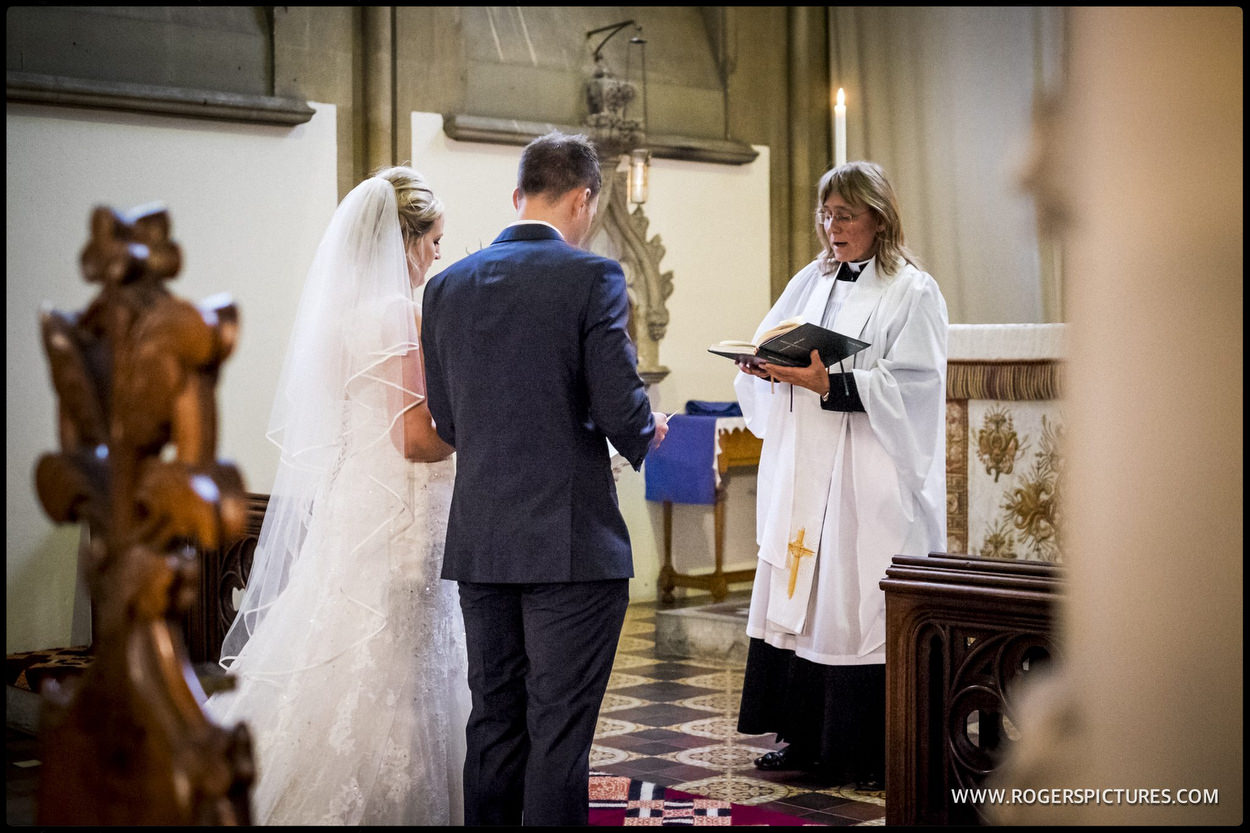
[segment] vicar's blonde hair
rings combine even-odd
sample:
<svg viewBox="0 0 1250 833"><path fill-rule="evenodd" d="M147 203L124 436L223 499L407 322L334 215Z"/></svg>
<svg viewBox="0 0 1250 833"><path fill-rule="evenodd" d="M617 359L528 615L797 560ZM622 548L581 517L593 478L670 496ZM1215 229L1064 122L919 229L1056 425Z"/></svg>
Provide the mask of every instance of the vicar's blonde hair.
<svg viewBox="0 0 1250 833"><path fill-rule="evenodd" d="M851 161L830 169L822 176L817 189L817 210L822 207L834 191L852 206L870 209L884 227L877 235L875 252L879 271L887 275L895 274L905 262L919 269L923 268L918 259L905 245L900 214L894 191L880 165L866 161ZM823 225L816 220L817 233L823 247L819 260L821 272L828 275L836 266L832 249Z"/></svg>

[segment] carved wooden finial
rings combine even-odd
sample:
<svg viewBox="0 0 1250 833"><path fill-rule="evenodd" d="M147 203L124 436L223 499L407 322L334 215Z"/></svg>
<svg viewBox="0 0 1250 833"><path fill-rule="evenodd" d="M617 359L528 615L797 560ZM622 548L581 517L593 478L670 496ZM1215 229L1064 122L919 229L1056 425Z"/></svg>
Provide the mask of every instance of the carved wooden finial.
<svg viewBox="0 0 1250 833"><path fill-rule="evenodd" d="M209 550L242 535L247 513L242 479L235 466L216 460L216 383L220 367L236 344L238 316L234 305L224 298L197 307L172 296L163 284L181 268L181 250L171 238L168 212L154 204L123 215L103 206L94 210L80 264L86 281L101 284L100 294L78 315L45 310L40 320L58 404L60 451L41 456L35 471L36 491L45 510L55 523L86 522L90 532L84 569L93 607L93 659L89 669L71 688L45 688L40 738L44 763L37 801L37 824L131 825L251 824L248 798L253 772L246 728L227 731L208 720L192 687L197 687L177 622L198 593L195 549Z"/></svg>

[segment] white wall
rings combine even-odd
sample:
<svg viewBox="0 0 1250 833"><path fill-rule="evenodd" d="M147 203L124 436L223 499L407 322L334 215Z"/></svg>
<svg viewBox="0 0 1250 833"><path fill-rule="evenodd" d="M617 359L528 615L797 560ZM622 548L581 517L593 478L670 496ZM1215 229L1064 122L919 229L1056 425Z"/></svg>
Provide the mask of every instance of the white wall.
<svg viewBox="0 0 1250 833"><path fill-rule="evenodd" d="M7 468L6 652L52 647L72 642L77 568L77 530L52 525L37 502L32 473L39 455L56 451L55 403L37 325L41 305L78 312L94 298L95 288L82 280L78 261L94 205L106 205L123 211L154 201L166 203L183 256L183 271L168 284L174 294L194 302L228 291L240 309L241 329L237 351L225 364L218 390L219 458L239 465L248 490L268 492L277 458L264 436L271 400L307 266L336 203L335 107L315 104L317 115L309 123L291 128L11 104L6 111ZM655 160L647 216L667 250L660 269L674 271L674 292L668 300L671 322L659 358L673 372L652 391L655 408L679 412L688 399L733 399L731 366L704 351L713 340L750 335L768 307L768 149L761 147L758 161L742 167ZM449 208L442 266L490 241L514 217L510 200L520 148L447 140L436 114L413 114L413 162L427 174ZM659 507L645 502L643 474L626 471L618 486L635 549L634 599L654 599L663 536ZM675 512L674 545L679 570L699 572L711 569L712 508L678 505ZM754 476L749 471L730 480L726 561L729 566L753 566Z"/></svg>
<svg viewBox="0 0 1250 833"><path fill-rule="evenodd" d="M264 435L275 384L307 266L337 201L335 107L316 104L313 120L291 128L89 110L11 104L6 107L6 389L7 393L6 476L6 652L60 646L70 642L76 571L77 530L53 527L38 502L33 485L33 466L40 455L57 451L56 405L36 320L43 303L66 312L83 310L98 289L82 280L78 257L88 238L89 215L97 204L123 211L154 201L166 203L183 257L183 271L167 284L173 294L195 303L222 291L232 295L240 311L241 329L236 353L226 361L218 388L218 457L240 466L248 490L268 492L277 459Z"/></svg>
<svg viewBox="0 0 1250 833"><path fill-rule="evenodd" d="M659 270L673 272L673 294L666 300L671 320L658 357L671 373L650 391L654 409L680 413L688 400L734 400L732 381L736 371L728 361L705 352L709 344L727 338L750 338L769 306L769 156L767 147L756 147L761 154L752 164L737 166L654 159L645 213L650 220L648 238L659 237L666 251ZM490 243L515 216L511 201L521 147L453 141L443 133L441 115L412 113L412 164L425 174L448 208L441 260L433 272ZM663 543L661 508L644 500L644 474L626 470L618 482L619 497L634 546L635 577L630 594L636 600L654 599ZM730 478L725 562L728 567L754 567L754 472L749 470ZM712 568L712 507L676 505L674 515L674 564L680 571L705 572Z"/></svg>

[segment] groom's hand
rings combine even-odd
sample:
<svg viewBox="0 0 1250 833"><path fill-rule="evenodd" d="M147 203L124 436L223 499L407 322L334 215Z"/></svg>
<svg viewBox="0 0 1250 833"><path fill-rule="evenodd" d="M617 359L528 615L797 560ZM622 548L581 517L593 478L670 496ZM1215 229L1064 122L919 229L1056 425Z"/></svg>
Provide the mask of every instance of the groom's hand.
<svg viewBox="0 0 1250 833"><path fill-rule="evenodd" d="M655 432L651 444L652 449L656 448L663 442L668 430L667 419L667 415L661 412L653 412L653 416L656 426Z"/></svg>

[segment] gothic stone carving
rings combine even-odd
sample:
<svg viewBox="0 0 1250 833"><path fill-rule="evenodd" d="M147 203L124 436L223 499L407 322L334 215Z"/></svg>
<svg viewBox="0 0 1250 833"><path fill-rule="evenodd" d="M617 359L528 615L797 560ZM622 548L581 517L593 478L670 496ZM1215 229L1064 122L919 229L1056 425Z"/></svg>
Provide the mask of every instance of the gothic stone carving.
<svg viewBox="0 0 1250 833"><path fill-rule="evenodd" d="M617 258L624 265L630 300L630 332L638 352L638 367L640 375L649 384L661 381L670 370L659 363L659 346L666 333L669 317L666 301L673 291L673 271L660 272L659 264L666 251L659 236L647 238L649 222L640 205L631 213L628 206L626 176L625 172L605 171L598 215L588 237L592 242L602 233L608 239L607 254Z"/></svg>

